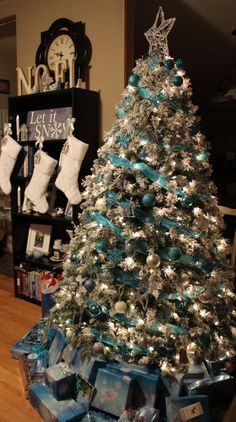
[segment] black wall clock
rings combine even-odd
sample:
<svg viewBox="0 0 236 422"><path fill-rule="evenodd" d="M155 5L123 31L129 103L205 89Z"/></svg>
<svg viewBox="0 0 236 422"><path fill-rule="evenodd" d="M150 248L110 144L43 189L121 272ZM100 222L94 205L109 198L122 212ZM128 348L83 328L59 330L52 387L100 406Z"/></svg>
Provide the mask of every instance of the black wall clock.
<svg viewBox="0 0 236 422"><path fill-rule="evenodd" d="M41 32L41 42L36 53L36 66L43 64L47 65L52 76L54 73L54 65L55 61L72 58L75 58L75 80L81 78L84 82L86 79L86 74L88 69L88 65L91 57L91 43L85 33L85 25L81 21L76 23L66 18L60 18L53 23L47 31Z"/></svg>

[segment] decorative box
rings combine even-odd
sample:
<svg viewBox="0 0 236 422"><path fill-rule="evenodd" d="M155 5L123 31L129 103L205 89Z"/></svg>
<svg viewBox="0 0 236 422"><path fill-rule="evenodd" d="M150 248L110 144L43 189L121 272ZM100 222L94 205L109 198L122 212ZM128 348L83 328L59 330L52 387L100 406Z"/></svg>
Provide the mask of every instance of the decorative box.
<svg viewBox="0 0 236 422"><path fill-rule="evenodd" d="M118 418L97 410L92 410L92 409L82 418L81 422L117 422L118 420Z"/></svg>
<svg viewBox="0 0 236 422"><path fill-rule="evenodd" d="M50 367L46 369L45 374L45 382L48 387L50 392L56 400L63 400L67 398L76 398L76 374L69 369L65 363L58 363L58 364Z"/></svg>
<svg viewBox="0 0 236 422"><path fill-rule="evenodd" d="M230 403L234 396L234 378L226 374L222 375L210 378L204 378L203 380L197 381L193 383L188 386L188 392L190 396L198 394L203 394L207 395L209 400L210 408L218 407L222 406L223 407L227 407Z"/></svg>
<svg viewBox="0 0 236 422"><path fill-rule="evenodd" d="M121 372L128 375L137 382L136 389L135 399L133 403L136 408L144 407L142 406L146 405L152 407L156 407L160 408L161 404L160 402L168 395L166 389L161 380L160 370L156 370L155 372L149 372L147 368L136 365L130 365L124 366L113 363L108 365L106 370L114 372Z"/></svg>
<svg viewBox="0 0 236 422"><path fill-rule="evenodd" d="M49 311L55 304L55 302L52 294L50 293L42 293L42 318L44 318L48 316Z"/></svg>
<svg viewBox="0 0 236 422"><path fill-rule="evenodd" d="M46 422L75 422L81 420L83 416L87 413L87 407L71 399L68 400L58 401L51 395L48 389L44 386L40 384L33 384L29 386L29 398L32 405L38 412L42 418Z"/></svg>
<svg viewBox="0 0 236 422"><path fill-rule="evenodd" d="M121 372L110 371L105 368L98 369L95 385L96 393L94 398L92 402L92 406L97 409L111 414L115 416L119 416L123 413L126 408L130 406L133 397L135 381L128 375Z"/></svg>
<svg viewBox="0 0 236 422"><path fill-rule="evenodd" d="M166 406L167 422L183 422L187 421L200 422L210 422L209 407L208 401L208 397L204 395L198 395L194 397L166 397Z"/></svg>
<svg viewBox="0 0 236 422"><path fill-rule="evenodd" d="M78 374L79 374L85 379L89 382L94 385L96 380L97 372L99 368L103 368L107 366L107 361L100 359L96 359L92 357L90 359L86 359L86 358L81 359L81 354L79 350L78 350L74 360L73 360L71 364L71 368Z"/></svg>
<svg viewBox="0 0 236 422"><path fill-rule="evenodd" d="M158 410L148 406L145 406L140 409L128 409L124 411L118 422L158 422L159 418L159 412Z"/></svg>
<svg viewBox="0 0 236 422"><path fill-rule="evenodd" d="M45 377L42 359L34 358L32 354L22 354L19 358L19 363L22 379L25 392L26 396L26 398L29 398L28 393L28 388L30 384L37 383L44 383Z"/></svg>
<svg viewBox="0 0 236 422"><path fill-rule="evenodd" d="M48 353L48 367L53 366L60 362L62 359L62 353L67 343L66 339L60 331L58 330L53 340Z"/></svg>
<svg viewBox="0 0 236 422"><path fill-rule="evenodd" d="M12 346L11 351L11 356L16 359L19 359L20 355L28 353L31 353L33 347L37 345L41 345L44 332L45 325L45 321L41 321L43 322L38 323L19 340L16 344Z"/></svg>
<svg viewBox="0 0 236 422"><path fill-rule="evenodd" d="M205 360L204 363L207 370L209 376L212 377L222 374L222 372L224 372L226 368L225 369L225 364L226 358L224 357L214 361Z"/></svg>

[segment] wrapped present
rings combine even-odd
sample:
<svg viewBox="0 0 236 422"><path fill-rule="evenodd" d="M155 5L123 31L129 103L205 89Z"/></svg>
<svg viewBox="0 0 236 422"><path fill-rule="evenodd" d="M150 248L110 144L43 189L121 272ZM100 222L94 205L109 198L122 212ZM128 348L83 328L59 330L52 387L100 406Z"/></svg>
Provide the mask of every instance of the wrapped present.
<svg viewBox="0 0 236 422"><path fill-rule="evenodd" d="M212 409L215 407L222 407L227 408L233 398L234 394L234 378L226 374L221 375L214 377L210 378L210 377L194 382L188 386L188 394L191 396L198 394L203 394L208 396L210 407Z"/></svg>
<svg viewBox="0 0 236 422"><path fill-rule="evenodd" d="M54 298L52 294L50 293L43 293L42 291L42 307L41 305L42 313L42 318L43 318L47 317L50 310L55 304Z"/></svg>
<svg viewBox="0 0 236 422"><path fill-rule="evenodd" d="M51 393L55 399L59 400L63 400L67 398L75 398L76 394L76 375L65 363L61 362L56 365L50 367L46 369L45 374L45 382Z"/></svg>
<svg viewBox="0 0 236 422"><path fill-rule="evenodd" d="M111 414L115 416L119 416L123 413L126 408L130 406L133 397L135 382L130 376L125 374L121 372L112 371L105 368L100 368L97 373L95 385L96 393L94 398L92 402L92 406L97 409Z"/></svg>
<svg viewBox="0 0 236 422"><path fill-rule="evenodd" d="M96 378L98 369L106 367L107 363L107 361L100 359L96 359L92 357L88 359L89 358L81 358L81 352L78 350L74 359L71 363L71 368L78 374L79 374L85 379L89 382L94 385L95 383Z"/></svg>
<svg viewBox="0 0 236 422"><path fill-rule="evenodd" d="M66 339L60 331L58 330L53 340L48 352L48 363L49 367L52 366L56 365L58 363L62 360L62 354L65 347L67 343Z"/></svg>
<svg viewBox="0 0 236 422"><path fill-rule="evenodd" d="M45 382L54 398L58 400L62 400L68 398L75 398L77 393L76 386L77 381L76 378L76 374L71 367L71 363L75 357L77 350L78 349L69 344L66 344L62 351L60 355L62 361L55 365L49 367L45 372Z"/></svg>
<svg viewBox="0 0 236 422"><path fill-rule="evenodd" d="M28 388L30 384L37 383L44 383L45 377L43 363L44 365L43 359L40 359L37 355L31 354L22 354L19 358L19 363L22 379L25 392L26 398L30 398L28 396Z"/></svg>
<svg viewBox="0 0 236 422"><path fill-rule="evenodd" d="M93 410L89 410L89 412L82 418L81 422L117 422L118 420L119 419L115 417L105 413L101 411L95 410L91 409Z"/></svg>
<svg viewBox="0 0 236 422"><path fill-rule="evenodd" d="M204 364L199 365L192 362L189 366L188 368L188 372L187 372L181 377L180 382L180 390L178 395L183 396L188 395L188 386L192 384L193 382L204 379L204 378L208 377L208 373L206 368Z"/></svg>
<svg viewBox="0 0 236 422"><path fill-rule="evenodd" d="M167 422L183 422L187 421L200 422L210 422L209 408L208 397L205 395L199 395L192 397L166 397L166 404Z"/></svg>
<svg viewBox="0 0 236 422"><path fill-rule="evenodd" d="M196 394L206 394L209 400L211 420L215 422L221 422L223 416L230 404L234 396L235 392L235 379L226 374L214 377L210 378L210 377L204 379L193 383L188 386L188 393L193 396Z"/></svg>
<svg viewBox="0 0 236 422"><path fill-rule="evenodd" d="M45 321L41 321L43 322L38 323L19 340L16 344L12 346L11 351L11 356L16 359L19 359L20 355L26 354L32 352L32 348L43 343L43 338L45 325ZM55 332L52 334L55 335Z"/></svg>
<svg viewBox="0 0 236 422"><path fill-rule="evenodd" d="M121 416L118 422L157 422L159 419L159 412L158 410L148 406L145 406L140 409L132 409L134 408L126 409L124 412Z"/></svg>
<svg viewBox="0 0 236 422"><path fill-rule="evenodd" d="M227 358L223 357L215 361L204 360L204 363L207 370L209 376L212 377L222 374L224 371L225 373L225 363L226 359Z"/></svg>
<svg viewBox="0 0 236 422"><path fill-rule="evenodd" d="M87 407L71 399L67 400L58 401L52 396L47 388L41 384L33 384L29 386L29 398L32 405L38 412L42 418L46 422L74 422L80 420L88 411Z"/></svg>
<svg viewBox="0 0 236 422"><path fill-rule="evenodd" d="M135 396L136 397L133 403L135 406L139 408L145 405L153 407L158 407L159 409L163 406L162 401L165 400L165 396L169 395L161 379L161 375L158 369L154 371L149 371L148 368L136 365L121 365L114 363L107 365L107 370L115 372L121 372L128 375L138 383L135 387L137 392Z"/></svg>

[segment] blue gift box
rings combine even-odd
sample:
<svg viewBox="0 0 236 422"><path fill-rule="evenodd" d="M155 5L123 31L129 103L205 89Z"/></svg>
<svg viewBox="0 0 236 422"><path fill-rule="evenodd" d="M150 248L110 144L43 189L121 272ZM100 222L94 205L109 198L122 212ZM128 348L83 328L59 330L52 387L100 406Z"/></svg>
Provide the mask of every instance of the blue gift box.
<svg viewBox="0 0 236 422"><path fill-rule="evenodd" d="M41 321L43 322L38 323L29 331L18 341L12 347L10 353L11 351L11 356L16 359L19 359L20 355L21 355L32 352L32 348L36 346L41 344L45 326L45 321Z"/></svg>
<svg viewBox="0 0 236 422"><path fill-rule="evenodd" d="M95 385L96 394L92 402L92 406L97 409L111 414L115 416L120 416L124 411L131 403L133 397L135 382L130 376L125 374L121 372L112 371L105 368L98 369Z"/></svg>
<svg viewBox="0 0 236 422"><path fill-rule="evenodd" d="M210 422L208 398L206 395L198 395L194 397L166 397L166 406L167 422L181 422L185 421L202 422Z"/></svg>
<svg viewBox="0 0 236 422"><path fill-rule="evenodd" d="M42 318L43 318L47 317L50 310L55 304L54 298L52 294L50 293L42 293L42 303L41 307L42 311Z"/></svg>
<svg viewBox="0 0 236 422"><path fill-rule="evenodd" d="M60 362L62 359L62 353L67 343L67 341L66 339L60 331L58 330L53 340L48 352L48 367L53 366Z"/></svg>
<svg viewBox="0 0 236 422"><path fill-rule="evenodd" d="M91 409L93 410L90 410L87 415L84 416L81 422L117 422L118 420L119 419L115 417L100 411Z"/></svg>
<svg viewBox="0 0 236 422"><path fill-rule="evenodd" d="M76 394L76 373L66 373L65 368L65 363L60 363L50 367L46 369L45 374L45 382L54 398L58 400L62 400L68 398L75 398Z"/></svg>
<svg viewBox="0 0 236 422"><path fill-rule="evenodd" d="M234 386L235 381L233 377L226 374L220 375L210 378L212 377L205 378L201 380L197 381L193 383L188 386L188 394L191 396L198 394L203 394L207 395L209 400L210 408L219 407L221 406L226 408L230 403L234 396Z"/></svg>
<svg viewBox="0 0 236 422"><path fill-rule="evenodd" d="M38 412L42 418L46 422L73 422L81 420L82 418L88 411L87 407L80 404L71 399L68 400L58 401L52 396L47 388L41 384L33 384L29 386L29 398L32 405Z"/></svg>
<svg viewBox="0 0 236 422"><path fill-rule="evenodd" d="M103 368L107 366L107 361L100 359L96 359L91 357L90 359L84 358L82 360L80 351L78 350L74 359L71 364L71 369L73 369L75 373L80 374L83 378L89 382L94 385L96 380L97 372L99 368Z"/></svg>
<svg viewBox="0 0 236 422"><path fill-rule="evenodd" d="M145 367L143 367L136 365L128 365L126 366L118 364L113 363L108 365L107 366L107 370L121 372L128 375L137 382L136 389L137 390L136 397L134 404L137 407L141 407L145 405L150 406L154 408L156 407L160 408L165 397L168 393L167 390L162 382L160 370L156 369L154 373L150 371Z"/></svg>

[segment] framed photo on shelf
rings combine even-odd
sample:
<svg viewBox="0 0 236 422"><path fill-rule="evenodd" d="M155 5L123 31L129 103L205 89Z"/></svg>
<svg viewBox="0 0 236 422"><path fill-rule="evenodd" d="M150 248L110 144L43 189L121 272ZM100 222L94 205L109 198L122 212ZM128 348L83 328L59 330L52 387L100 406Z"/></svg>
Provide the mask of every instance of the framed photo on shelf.
<svg viewBox="0 0 236 422"><path fill-rule="evenodd" d="M35 251L41 252L43 254L48 254L50 245L52 226L39 224L30 224L27 243L26 252L27 253Z"/></svg>
<svg viewBox="0 0 236 422"><path fill-rule="evenodd" d="M11 81L7 80L0 79L0 93L3 94L10 94L10 82Z"/></svg>

